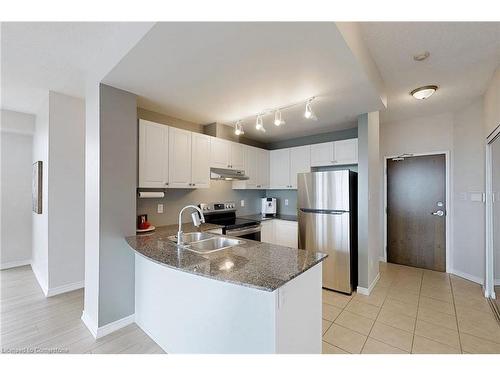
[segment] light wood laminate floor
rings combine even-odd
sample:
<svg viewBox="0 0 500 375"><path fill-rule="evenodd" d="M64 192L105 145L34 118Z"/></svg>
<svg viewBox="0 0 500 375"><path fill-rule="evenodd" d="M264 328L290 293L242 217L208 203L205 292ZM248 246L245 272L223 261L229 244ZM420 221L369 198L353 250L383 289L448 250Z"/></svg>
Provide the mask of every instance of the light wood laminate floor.
<svg viewBox="0 0 500 375"><path fill-rule="evenodd" d="M480 285L449 274L380 262L380 279L370 296L354 294L350 296L323 290L323 353L333 354L340 353L410 353L414 354L425 353L500 353L500 326L496 321L488 302L484 297Z"/></svg>
<svg viewBox="0 0 500 375"><path fill-rule="evenodd" d="M3 353L15 352L40 353L126 353L131 354L154 353L164 353L160 347L153 341L136 325L132 324L102 338L95 340L81 320L83 305L83 289L78 290L47 298L45 297L36 280L30 266L24 266L0 271L1 283L0 306L0 345Z"/></svg>

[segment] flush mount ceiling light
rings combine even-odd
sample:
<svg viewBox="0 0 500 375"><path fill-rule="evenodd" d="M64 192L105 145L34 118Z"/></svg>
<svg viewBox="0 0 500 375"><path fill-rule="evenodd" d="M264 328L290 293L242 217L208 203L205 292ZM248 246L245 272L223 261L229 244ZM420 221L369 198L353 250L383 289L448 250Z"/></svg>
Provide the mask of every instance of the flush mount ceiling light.
<svg viewBox="0 0 500 375"><path fill-rule="evenodd" d="M315 114L312 109L311 103L314 98L312 98L307 100L305 107L304 117L307 119L317 120L317 118Z"/></svg>
<svg viewBox="0 0 500 375"><path fill-rule="evenodd" d="M418 62L426 60L430 55L430 52L428 51L424 51L424 52L417 54L413 56L414 61L418 61Z"/></svg>
<svg viewBox="0 0 500 375"><path fill-rule="evenodd" d="M244 134L242 123L242 121L240 120L235 123L234 130L235 135L239 136Z"/></svg>
<svg viewBox="0 0 500 375"><path fill-rule="evenodd" d="M286 124L284 123L286 122L282 119L281 112L279 109L275 111L274 125L279 126Z"/></svg>
<svg viewBox="0 0 500 375"><path fill-rule="evenodd" d="M428 86L423 86L415 89L410 92L410 96L411 95L415 98L421 100L426 99L433 95L439 87L435 85L426 85Z"/></svg>
<svg viewBox="0 0 500 375"><path fill-rule="evenodd" d="M263 120L262 115L257 115L256 122L256 126L255 126L257 130L264 132L266 132L266 131L263 125Z"/></svg>

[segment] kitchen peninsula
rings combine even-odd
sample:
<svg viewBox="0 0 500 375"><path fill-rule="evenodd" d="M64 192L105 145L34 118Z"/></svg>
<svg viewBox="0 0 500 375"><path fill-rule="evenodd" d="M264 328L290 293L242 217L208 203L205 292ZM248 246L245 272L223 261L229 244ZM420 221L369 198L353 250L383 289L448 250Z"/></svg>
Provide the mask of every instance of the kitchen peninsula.
<svg viewBox="0 0 500 375"><path fill-rule="evenodd" d="M155 233L128 237L127 242L135 251L135 318L138 325L168 353L321 353L321 262L326 258L324 254L253 241L245 239L242 243L214 252L200 254L188 249L178 247L168 237L176 234L177 225L158 227ZM198 228L184 224L185 232L217 230L217 225L203 224ZM211 233L210 237L231 238Z"/></svg>

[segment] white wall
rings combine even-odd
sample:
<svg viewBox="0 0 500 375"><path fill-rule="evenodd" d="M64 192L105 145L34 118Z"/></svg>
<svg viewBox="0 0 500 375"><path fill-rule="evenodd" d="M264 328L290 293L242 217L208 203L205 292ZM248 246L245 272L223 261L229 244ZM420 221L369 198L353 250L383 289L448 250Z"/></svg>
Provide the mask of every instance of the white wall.
<svg viewBox="0 0 500 375"><path fill-rule="evenodd" d="M84 278L84 164L85 104L83 100L50 91L37 116L33 146L33 161L43 160L43 203L42 214L33 214L33 243L32 268L45 294L51 295L82 287Z"/></svg>
<svg viewBox="0 0 500 375"><path fill-rule="evenodd" d="M379 274L379 258L382 250L381 233L381 226L380 163L379 136L379 112L360 115L358 119L358 237L358 291L367 293Z"/></svg>
<svg viewBox="0 0 500 375"><path fill-rule="evenodd" d="M33 140L33 162L38 161L42 161L43 165L42 204L42 214L32 213L33 234L32 259L32 269L44 293L48 293L48 214L49 210L48 199L48 184L49 154L49 100L48 93L40 110L37 114L36 119L35 132Z"/></svg>
<svg viewBox="0 0 500 375"><path fill-rule="evenodd" d="M470 201L472 192L484 192L484 156L483 103L481 97L472 103L453 113L446 113L381 124L381 156L383 161L385 157L398 155L402 153L426 153L442 151L448 151L450 156L449 184L451 200L448 204L447 212L450 217L450 234L449 243L451 255L449 261L449 271L478 282L482 282L484 277L484 203Z"/></svg>
<svg viewBox="0 0 500 375"><path fill-rule="evenodd" d="M499 66L493 76L489 86L484 96L484 113L485 133L485 137L493 131L500 123L500 66Z"/></svg>
<svg viewBox="0 0 500 375"><path fill-rule="evenodd" d="M84 100L53 92L49 92L49 158L50 168L48 172L49 189L48 193L49 209L49 289L68 287L78 283L83 287L84 273L84 198L85 154L84 148L85 130L85 104Z"/></svg>
<svg viewBox="0 0 500 375"><path fill-rule="evenodd" d="M482 131L483 119L483 100L480 98L454 114L453 149L453 235L453 270L458 274L479 282L483 282L485 267L485 203L471 200L471 195L475 192L483 194L485 190L485 139Z"/></svg>
<svg viewBox="0 0 500 375"><path fill-rule="evenodd" d="M35 115L3 110L1 110L1 131L0 135L1 141L1 168L0 188L1 192L0 249L0 269L14 267L31 263L32 241L31 186L32 160L33 136L35 125Z"/></svg>

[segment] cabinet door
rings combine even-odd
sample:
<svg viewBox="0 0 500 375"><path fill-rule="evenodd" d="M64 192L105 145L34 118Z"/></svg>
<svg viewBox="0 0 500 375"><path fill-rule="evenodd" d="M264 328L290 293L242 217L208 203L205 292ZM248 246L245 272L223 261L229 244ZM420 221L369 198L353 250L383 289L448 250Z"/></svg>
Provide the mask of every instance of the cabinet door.
<svg viewBox="0 0 500 375"><path fill-rule="evenodd" d="M165 125L159 124L144 120L139 120L139 187L152 188L165 188L168 184L168 131L169 127Z"/></svg>
<svg viewBox="0 0 500 375"><path fill-rule="evenodd" d="M229 142L225 140L214 137L211 137L210 140L211 145L210 150L210 166L216 168L229 168L230 162L230 151Z"/></svg>
<svg viewBox="0 0 500 375"><path fill-rule="evenodd" d="M237 170L244 170L245 166L245 149L244 145L238 143L232 142L230 142L230 159L229 168Z"/></svg>
<svg viewBox="0 0 500 375"><path fill-rule="evenodd" d="M276 220L267 220L261 222L261 242L270 243L275 243L274 234L274 221Z"/></svg>
<svg viewBox="0 0 500 375"><path fill-rule="evenodd" d="M328 143L315 144L311 145L311 155L310 153L311 166L315 167L316 166L323 166L332 165L334 160L334 146L333 142L326 142Z"/></svg>
<svg viewBox="0 0 500 375"><path fill-rule="evenodd" d="M257 173L257 189L264 189L269 188L270 184L270 152L266 150L261 149L257 149L256 156L257 163L256 167Z"/></svg>
<svg viewBox="0 0 500 375"><path fill-rule="evenodd" d="M192 187L197 188L208 188L210 184L210 164L207 156L210 152L210 137L199 133L191 133L192 158L191 165L191 179Z"/></svg>
<svg viewBox="0 0 500 375"><path fill-rule="evenodd" d="M270 189L289 189L291 185L290 184L290 154L289 149L282 149L278 150L274 150L270 151Z"/></svg>
<svg viewBox="0 0 500 375"><path fill-rule="evenodd" d="M275 234L275 244L294 248L298 248L298 223L291 221L275 220L274 226Z"/></svg>
<svg viewBox="0 0 500 375"><path fill-rule="evenodd" d="M191 188L191 165L192 153L191 132L185 130L169 127L169 188Z"/></svg>
<svg viewBox="0 0 500 375"><path fill-rule="evenodd" d="M336 141L334 145L334 160L336 165L347 164L358 164L358 139L347 139L349 140Z"/></svg>
<svg viewBox="0 0 500 375"><path fill-rule="evenodd" d="M245 147L245 173L250 179L245 181L245 185L247 189L256 189L259 182L259 177L257 172L259 167L258 162L258 154L259 150L253 147Z"/></svg>
<svg viewBox="0 0 500 375"><path fill-rule="evenodd" d="M310 165L311 167L310 158L310 146L303 146L299 147L295 147L290 149L290 184L293 189L297 189L297 174L310 172Z"/></svg>

